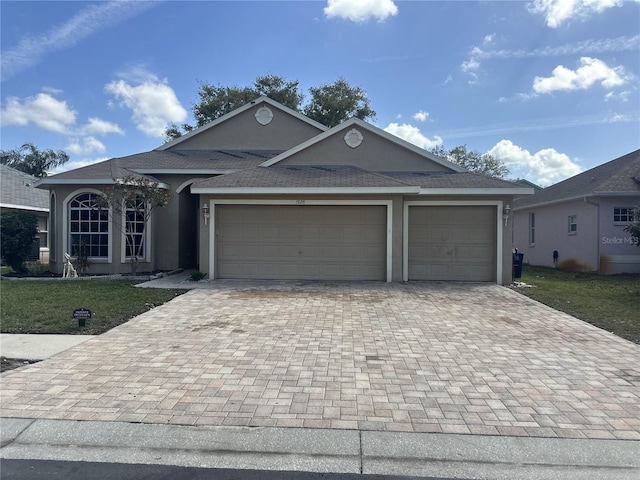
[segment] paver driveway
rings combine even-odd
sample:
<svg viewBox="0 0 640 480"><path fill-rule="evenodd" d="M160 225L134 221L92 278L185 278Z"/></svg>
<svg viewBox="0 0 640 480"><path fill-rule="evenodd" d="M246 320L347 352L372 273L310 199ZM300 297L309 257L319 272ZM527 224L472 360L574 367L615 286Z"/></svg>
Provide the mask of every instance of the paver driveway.
<svg viewBox="0 0 640 480"><path fill-rule="evenodd" d="M2 374L1 416L16 417L105 420L206 425L321 427L350 429L556 437L640 439L640 347L497 285L434 283L385 284L381 283L247 282L216 281L209 288L192 291L90 341L43 362Z"/></svg>

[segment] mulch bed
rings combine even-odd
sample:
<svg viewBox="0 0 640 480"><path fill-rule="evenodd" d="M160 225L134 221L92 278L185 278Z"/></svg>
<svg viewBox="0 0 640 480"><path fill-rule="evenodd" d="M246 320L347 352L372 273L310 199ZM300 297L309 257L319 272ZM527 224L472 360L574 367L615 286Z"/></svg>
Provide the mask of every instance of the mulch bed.
<svg viewBox="0 0 640 480"><path fill-rule="evenodd" d="M0 357L0 372L3 372L21 367L30 364L36 363L40 360L15 359L12 359L4 357Z"/></svg>

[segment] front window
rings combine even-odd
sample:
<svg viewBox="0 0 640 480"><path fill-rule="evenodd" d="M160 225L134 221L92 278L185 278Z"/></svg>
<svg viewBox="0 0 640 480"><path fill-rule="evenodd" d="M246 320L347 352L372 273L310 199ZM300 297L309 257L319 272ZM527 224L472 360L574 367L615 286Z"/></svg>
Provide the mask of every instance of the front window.
<svg viewBox="0 0 640 480"><path fill-rule="evenodd" d="M69 236L72 256L78 256L78 254L82 254L92 258L108 258L109 252L109 224L108 211L105 209L100 209L96 204L97 195L93 193L83 193L73 198L69 204Z"/></svg>
<svg viewBox="0 0 640 480"><path fill-rule="evenodd" d="M126 250L125 250L127 258L135 257L140 258L145 258L145 227L147 212L147 205L143 198L137 195L134 200L127 200L125 211L126 233Z"/></svg>
<svg viewBox="0 0 640 480"><path fill-rule="evenodd" d="M568 233L571 234L576 234L577 232L577 215L573 215L568 217Z"/></svg>
<svg viewBox="0 0 640 480"><path fill-rule="evenodd" d="M614 223L621 224L627 224L633 221L633 207L614 207L614 215L613 217Z"/></svg>

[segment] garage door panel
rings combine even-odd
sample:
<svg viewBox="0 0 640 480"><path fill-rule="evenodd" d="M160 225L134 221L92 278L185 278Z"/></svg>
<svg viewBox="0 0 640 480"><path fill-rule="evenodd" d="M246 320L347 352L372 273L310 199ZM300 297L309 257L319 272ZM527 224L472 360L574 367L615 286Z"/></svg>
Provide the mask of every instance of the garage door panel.
<svg viewBox="0 0 640 480"><path fill-rule="evenodd" d="M309 206L219 205L216 210L217 231L216 244L216 273L218 278L310 279L337 279L382 280L386 279L386 206Z"/></svg>
<svg viewBox="0 0 640 480"><path fill-rule="evenodd" d="M408 268L409 280L494 281L496 276L496 208L489 206L466 207L462 206L413 206L409 208Z"/></svg>

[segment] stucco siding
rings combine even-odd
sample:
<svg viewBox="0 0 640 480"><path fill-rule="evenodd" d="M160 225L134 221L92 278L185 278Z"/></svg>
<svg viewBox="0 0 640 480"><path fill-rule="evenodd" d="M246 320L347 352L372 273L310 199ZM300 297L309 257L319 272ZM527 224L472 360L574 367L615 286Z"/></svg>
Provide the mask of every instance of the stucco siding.
<svg viewBox="0 0 640 480"><path fill-rule="evenodd" d="M258 104L254 107L179 143L174 147L179 150L215 149L220 150L249 150L253 149L266 150L286 150L311 138L321 133L319 129L278 109L270 107L273 114L273 120L266 125L262 125L256 121L255 113L262 105Z"/></svg>
<svg viewBox="0 0 640 480"><path fill-rule="evenodd" d="M598 270L598 252L596 239L598 230L598 223L597 206L582 200L542 207L534 207L516 212L514 216L515 233L514 238L514 246L519 252L524 254L524 264L554 267L553 252L558 251L558 266L569 270L588 271ZM530 214L535 214L535 237L534 242L530 244ZM569 231L569 216L575 217L576 229L574 233Z"/></svg>
<svg viewBox="0 0 640 480"><path fill-rule="evenodd" d="M599 233L597 241L599 248L599 268L602 273L612 274L619 273L640 273L640 247L635 244L632 236L624 230L628 222L614 220L614 208L632 208L640 203L640 197L606 197L601 199L600 203L599 226Z"/></svg>
<svg viewBox="0 0 640 480"><path fill-rule="evenodd" d="M362 129L363 141L358 147L352 148L345 143L344 136L342 132L332 136L323 141L310 146L299 152L279 162L278 165L343 165L359 167L371 171L450 171L450 169L419 154L406 149L380 136L366 130Z"/></svg>

